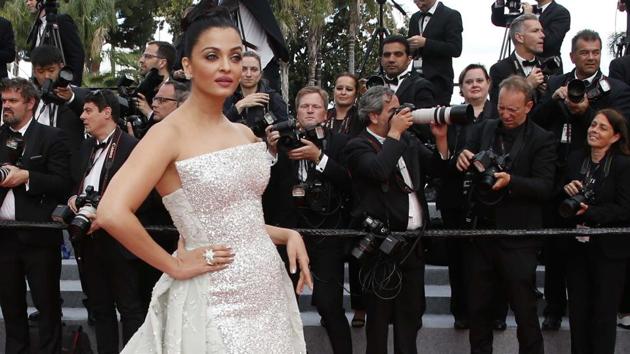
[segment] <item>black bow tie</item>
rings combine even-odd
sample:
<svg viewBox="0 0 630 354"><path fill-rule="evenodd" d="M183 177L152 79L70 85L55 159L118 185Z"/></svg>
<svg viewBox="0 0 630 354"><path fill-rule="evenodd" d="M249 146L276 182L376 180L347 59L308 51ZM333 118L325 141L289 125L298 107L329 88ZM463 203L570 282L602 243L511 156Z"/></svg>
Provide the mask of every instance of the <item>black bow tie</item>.
<svg viewBox="0 0 630 354"><path fill-rule="evenodd" d="M428 12L421 12L421 15L420 15L422 19L425 19L427 17L431 17L432 15L432 13Z"/></svg>
<svg viewBox="0 0 630 354"><path fill-rule="evenodd" d="M399 82L399 81L398 77L392 78L390 78L386 76L384 76L384 80L386 84L397 86Z"/></svg>
<svg viewBox="0 0 630 354"><path fill-rule="evenodd" d="M109 142L110 141L101 142L103 143L98 143L98 140L95 140L95 144L94 151L98 151L97 150L106 148Z"/></svg>
<svg viewBox="0 0 630 354"><path fill-rule="evenodd" d="M529 67L527 66L533 67L537 65L538 63L535 59L530 61L527 60L523 60L522 63L523 67Z"/></svg>

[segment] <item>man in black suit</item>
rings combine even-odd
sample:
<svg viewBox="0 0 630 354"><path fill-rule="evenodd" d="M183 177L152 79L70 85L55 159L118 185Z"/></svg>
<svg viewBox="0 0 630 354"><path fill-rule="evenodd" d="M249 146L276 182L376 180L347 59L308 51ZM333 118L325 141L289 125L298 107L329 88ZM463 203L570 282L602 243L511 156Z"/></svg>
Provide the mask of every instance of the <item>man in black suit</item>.
<svg viewBox="0 0 630 354"><path fill-rule="evenodd" d="M56 127L62 129L66 134L71 152L77 151L81 143L84 139L84 127L82 122L79 118L83 109L83 98L87 93L87 89L82 89L71 85L56 88L51 92L45 92L34 112L35 120L42 124ZM35 48L31 53L31 62L33 66L33 78L36 85L40 90L46 86L48 87L59 79L60 74L64 67L63 61L59 49L52 46L44 45Z"/></svg>
<svg viewBox="0 0 630 354"><path fill-rule="evenodd" d="M156 69L162 78L162 83L166 82L171 79L176 58L176 48L170 43L162 41L150 41L147 44L143 53L138 60L140 74L145 78L152 69ZM138 93L138 97L135 100L141 113L151 121L153 117L152 106L153 93L150 97L145 97L143 93ZM159 84L154 89L157 91Z"/></svg>
<svg viewBox="0 0 630 354"><path fill-rule="evenodd" d="M545 223L550 227L561 227L563 221L557 213L557 203L565 196L562 192L562 181L568 157L571 152L585 147L587 130L596 112L604 108L614 108L623 113L625 117L630 117L630 87L618 80L605 77L600 70L602 40L597 33L589 30L579 31L572 39L571 59L576 68L569 73L551 77L547 94L531 114L533 120L542 127L554 134L554 139L558 146L558 177L554 190L555 203L550 203L551 209L545 214L551 216ZM543 329L558 330L566 307L566 256L567 240L562 238L555 238L545 242L544 256L546 265L545 278L545 296L547 303L544 313ZM578 104L568 99L567 84L574 79L585 80L587 94Z"/></svg>
<svg viewBox="0 0 630 354"><path fill-rule="evenodd" d="M556 56L560 57L561 48L565 35L570 29L570 14L568 10L554 0L537 0L538 18L541 23L545 37L545 41L543 50L540 56L546 58ZM505 0L497 0L491 5L492 13L491 20L493 24L497 26L506 27L510 25L509 21L505 14ZM534 14L534 7L526 3L522 4L524 14Z"/></svg>
<svg viewBox="0 0 630 354"><path fill-rule="evenodd" d="M141 303L136 268L132 261L133 257L112 237L100 229L96 223L92 222L90 229L83 232L71 229L71 234L78 242L83 262L83 274L89 297L89 305L95 316L95 322L98 353L119 353L119 335L116 309L121 314L123 346L142 324L145 314ZM75 185L76 194L68 200L68 204L75 213L83 215L93 220L95 210L89 210L76 204L77 196L86 194L86 190L90 185L100 196L104 193L110 180L125 161L137 143L136 139L121 130L117 125L121 108L116 97L110 90L103 90L87 94L81 119L91 137L83 142L78 153L72 160L72 178Z"/></svg>
<svg viewBox="0 0 630 354"><path fill-rule="evenodd" d="M630 56L626 55L612 60L609 65L609 77L623 82L630 86Z"/></svg>
<svg viewBox="0 0 630 354"><path fill-rule="evenodd" d="M297 227L312 229L346 229L348 225L348 199L350 187L350 177L346 168L341 164L342 158L341 153L347 142L347 136L327 130L323 125L327 117L328 94L320 87L308 86L301 89L296 95L297 121L304 130L319 129L321 139L310 140L302 139L299 147L281 146L290 160L292 207L297 210ZM343 305L344 264L348 261L352 240L347 238L325 237L311 237L306 240L311 269L316 275L312 301L321 316L335 354L352 354L352 343L350 329ZM280 136L279 132L269 130L267 139L274 150Z"/></svg>
<svg viewBox="0 0 630 354"><path fill-rule="evenodd" d="M447 166L448 150L445 126L433 126L431 130L435 137L437 149L433 154L412 134L406 132L412 126L412 116L408 107L397 113L399 101L391 89L380 85L369 89L361 98L359 104L359 119L368 127L350 141L344 151L348 167L352 176L354 203L351 226L359 228L367 216L380 220L391 231L421 230L426 227L429 219L427 206L423 191L427 174L443 171ZM366 298L367 319L366 328L367 345L366 353L386 353L389 322L394 321L394 353L417 353L416 342L417 332L421 325L421 317L424 311L424 266L420 237L408 241L398 253L388 256L378 250L368 254L362 269L363 274L377 274L375 281L383 287L367 289ZM391 267L396 267L396 281L387 281L377 276Z"/></svg>
<svg viewBox="0 0 630 354"><path fill-rule="evenodd" d="M540 88L543 89L545 84L545 77L538 65L540 64L539 58L543 51L543 47L545 39L542 26L536 15L530 14L526 14L518 17L511 23L509 31L510 39L514 45L514 52L507 57L494 64L490 69L491 82L490 97L491 102L496 105L498 99L499 85L503 80L512 75L519 75L525 77L532 87L536 89Z"/></svg>
<svg viewBox="0 0 630 354"><path fill-rule="evenodd" d="M62 130L40 124L33 119L33 111L37 104L38 92L31 82L21 78L9 79L5 78L0 85L2 96L3 120L4 124L0 130L0 161L8 174L0 184L0 220L36 221L41 222L49 221L55 206L66 199L70 190L69 165L69 153ZM33 299L40 311L38 352L54 354L61 352L61 338L60 275L61 269L60 246L63 236L60 230L35 231L23 230L3 230L0 240L0 301L6 329L6 339L5 354L29 353L29 331L27 318L26 279ZM24 150L9 148L20 140L24 141Z"/></svg>
<svg viewBox="0 0 630 354"><path fill-rule="evenodd" d="M463 29L461 16L459 12L446 6L442 2L434 0L419 0L415 3L421 10L412 15L409 25L408 39L415 58L414 69L433 84L436 103L443 106L450 105L453 90L454 74L452 64L452 58L460 56L462 51L462 35Z"/></svg>
<svg viewBox="0 0 630 354"><path fill-rule="evenodd" d="M417 108L423 108L434 107L436 104L434 93L434 86L415 71L408 69L412 60L409 43L402 35L393 35L388 37L383 41L381 63L385 75L384 79L386 87L394 91L398 99L401 104L408 103L412 104ZM424 126L419 127L413 126L412 130L420 139L423 142L428 142L432 140L432 136L428 128Z"/></svg>
<svg viewBox="0 0 630 354"><path fill-rule="evenodd" d="M0 79L4 78L8 76L7 70L6 68L7 64L13 62L15 58L15 45L14 34L11 22L4 18L0 16Z"/></svg>
<svg viewBox="0 0 630 354"><path fill-rule="evenodd" d="M542 227L543 206L552 189L555 170L555 146L552 135L526 118L533 105L533 93L531 87L524 78L515 75L503 81L500 86L498 110L500 120L488 120L475 127L479 131L471 139L458 157L457 168L461 171L468 170L476 153L491 150L498 155L510 154L501 171L492 174L492 184L483 189L481 177L474 182L475 204L473 208L474 224L480 229L529 229ZM534 278L537 265L538 239L522 239L472 240L465 254L471 287L469 291L470 331L469 336L472 353L492 353L492 302L498 278L503 285L510 305L515 315L518 327L519 353L543 353L543 340L538 321Z"/></svg>
<svg viewBox="0 0 630 354"><path fill-rule="evenodd" d="M72 18L66 14L47 14L43 0L26 0L27 10L37 17L36 21L30 31L27 41L31 50L42 45L53 45L53 40L50 36L54 24L58 25L63 53L64 64L72 69L73 75L72 83L77 86L81 86L85 57L85 53L78 31L77 27Z"/></svg>

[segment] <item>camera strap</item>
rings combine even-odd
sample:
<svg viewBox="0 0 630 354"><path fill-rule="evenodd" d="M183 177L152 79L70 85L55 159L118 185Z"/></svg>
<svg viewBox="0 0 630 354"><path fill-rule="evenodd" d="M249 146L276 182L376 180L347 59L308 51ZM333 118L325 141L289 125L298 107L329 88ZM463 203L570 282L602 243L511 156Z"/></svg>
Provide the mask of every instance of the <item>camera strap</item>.
<svg viewBox="0 0 630 354"><path fill-rule="evenodd" d="M516 137L509 152L508 158L506 164L506 170L510 170L514 161L516 161L517 157L524 146L524 140L528 126L529 120L526 120L525 125ZM496 138L500 148L500 154L505 156L506 150L503 135L498 128L495 134L495 140ZM494 146L494 141L493 143L491 146ZM499 128L499 126L496 127Z"/></svg>
<svg viewBox="0 0 630 354"><path fill-rule="evenodd" d="M102 194L105 190L110 179L111 170L113 163L122 134L122 130L117 126L114 131L113 135L107 141L107 148L105 151L105 161L103 167L105 174L101 182L103 184L99 186L99 192ZM95 155L98 149L96 144L92 149L86 170L85 171L80 185L77 194L79 194L83 192L85 180L90 172L95 166L97 159L100 155Z"/></svg>
<svg viewBox="0 0 630 354"><path fill-rule="evenodd" d="M394 172L396 184L400 187L401 190L408 194L416 192L413 187L406 184L403 177L399 167L398 162L396 166L396 171ZM381 143L376 140L371 134L367 133L368 140L374 149L377 154L383 149ZM389 192L389 179L381 184L381 188L383 192Z"/></svg>
<svg viewBox="0 0 630 354"><path fill-rule="evenodd" d="M584 176L583 183L583 187L591 183L594 176L597 172L602 164L597 164L593 169L592 162L590 156L586 156L584 160L580 169L580 174ZM611 154L606 154L603 164L604 168L603 166L604 179L609 175L611 163L612 163L612 158Z"/></svg>

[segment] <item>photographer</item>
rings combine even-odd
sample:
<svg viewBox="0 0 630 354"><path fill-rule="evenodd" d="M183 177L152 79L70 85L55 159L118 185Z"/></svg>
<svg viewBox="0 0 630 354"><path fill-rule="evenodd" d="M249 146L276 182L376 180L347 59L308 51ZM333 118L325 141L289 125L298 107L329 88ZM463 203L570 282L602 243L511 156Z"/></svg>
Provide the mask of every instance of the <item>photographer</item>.
<svg viewBox="0 0 630 354"><path fill-rule="evenodd" d="M427 173L437 173L446 169L447 161L429 150L413 135L406 131L412 126L412 117L409 107L397 112L400 105L398 98L391 89L381 86L376 86L369 89L359 100L359 119L368 127L349 143L343 151L352 177L354 203L351 226L358 227L367 216L380 221L390 231L423 230L429 221L428 210L423 191ZM416 342L418 329L422 326L421 317L425 309L424 286L424 263L422 259L422 247L419 237L406 242L396 254L387 255L377 250L363 252L367 258L362 269L362 274L372 273L376 276L373 280L380 285L379 289L365 289L365 296L367 312L366 336L367 340L366 353L387 353L387 340L390 321L394 326L394 347L396 353L417 353ZM431 130L435 137L438 151L444 159L448 157L446 126L431 125ZM389 266L395 269L390 279L381 278L377 274L388 271Z"/></svg>
<svg viewBox="0 0 630 354"><path fill-rule="evenodd" d="M498 100L499 84L505 79L512 75L519 75L527 78L528 83L539 92L546 90L547 84L545 80L549 73L544 73L541 67L541 56L545 39L542 26L536 15L530 14L526 14L518 17L511 23L509 30L510 39L514 45L514 52L506 58L499 61L490 67L490 76L492 80L492 85L490 91L490 100L495 106Z"/></svg>
<svg viewBox="0 0 630 354"><path fill-rule="evenodd" d="M461 16L459 12L444 5L441 1L433 0L420 0L415 2L420 11L413 14L409 23L408 39L415 58L413 66L416 71L433 84L436 104L446 106L450 105L453 89L454 74L452 64L453 58L461 56L462 48L462 35L463 29Z"/></svg>
<svg viewBox="0 0 630 354"><path fill-rule="evenodd" d="M188 97L190 92L190 88L187 84L172 80L165 82L161 85L153 99L152 106L153 114L150 120L148 129L153 125L159 122L179 107Z"/></svg>
<svg viewBox="0 0 630 354"><path fill-rule="evenodd" d="M298 227L313 229L347 229L348 217L346 191L350 190L350 177L345 167L340 164L342 150L346 143L348 136L327 131L323 126L327 116L328 95L322 88L307 85L296 94L297 120L299 128L304 136L299 141L300 146L296 147L292 143L287 146L286 132L274 130L276 125L268 130L268 139L273 154L279 148L285 151L291 162L294 183L292 190L293 201L298 215ZM321 316L330 340L334 353L352 353L352 342L348 323L343 306L344 263L348 260L348 253L352 240L340 237L312 237L305 240L314 276L313 303ZM313 135L318 131L324 135Z"/></svg>
<svg viewBox="0 0 630 354"><path fill-rule="evenodd" d="M86 292L89 296L89 306L94 313L98 353L119 353L119 335L116 309L121 315L123 345L128 341L142 323L145 313L141 305L137 274L132 261L134 257L130 254L113 238L99 228L98 224L93 222L98 200L105 191L109 182L134 148L137 140L117 127L120 109L117 97L110 90L100 90L89 93L86 97L81 119L91 137L83 142L78 153L73 158L71 172L77 194L68 199L68 206L76 214L69 229L73 239L78 243L83 262L83 276L87 287ZM81 227L73 227L81 219ZM92 188L94 193L86 193ZM76 203L80 199L84 203Z"/></svg>
<svg viewBox="0 0 630 354"><path fill-rule="evenodd" d="M55 47L45 45L35 48L31 53L31 62L33 66L33 80L38 88L42 91L42 97L34 112L35 120L42 124L59 128L63 130L68 138L69 147L72 153L78 150L79 146L84 139L84 126L80 118L83 108L83 99L88 90L70 85L66 79L73 75L66 71L63 78L59 75L64 70L64 66L60 51Z"/></svg>
<svg viewBox="0 0 630 354"><path fill-rule="evenodd" d="M281 121L286 121L288 116L287 105L284 101L279 93L269 87L262 78L261 61L259 55L251 51L247 51L242 54L242 74L239 87L235 93L225 101L223 112L230 121L237 122L242 122L251 128L257 136L263 137L266 125ZM274 121L265 121L265 114L271 112ZM264 122L265 126L261 126Z"/></svg>
<svg viewBox="0 0 630 354"><path fill-rule="evenodd" d="M0 129L0 163L2 163L0 189L0 220L47 222L57 204L65 200L70 192L69 163L69 153L63 131L40 124L33 117L33 111L37 105L39 93L32 83L22 78L8 79L4 78L0 84L4 125ZM0 239L0 301L6 329L5 353L30 353L25 278L28 282L32 298L40 311L38 353L58 354L61 350L61 327L60 285L61 263L60 245L62 241L61 230L22 229L18 230L3 230Z"/></svg>
<svg viewBox="0 0 630 354"><path fill-rule="evenodd" d="M547 197L552 192L556 156L553 135L527 119L527 115L533 105L533 90L525 79L515 75L503 81L500 86L498 109L500 119L481 122L457 160L457 169L461 171L474 170L478 176L473 180L472 190L474 203L471 209L474 227L485 229L529 229L542 227L543 207ZM505 239L472 240L465 252L465 261L471 286L469 290L469 312L471 353L492 353L492 310L495 305L493 301L498 286L497 279L504 287L510 305L516 317L520 353L543 353L543 342L536 309L535 278L539 241L535 239Z"/></svg>
<svg viewBox="0 0 630 354"><path fill-rule="evenodd" d="M572 217L572 223L585 228L608 227L628 227L630 222L630 153L627 121L619 112L606 108L596 114L588 129L586 148L572 153L569 157L564 189L566 199L562 204L561 212L563 216ZM571 332L571 352L576 353L614 354L615 350L616 326L617 320L616 315L624 285L626 264L630 254L630 239L627 235L615 236L603 236L594 238L584 237L573 237L569 243L567 278L569 300L569 317Z"/></svg>
<svg viewBox="0 0 630 354"><path fill-rule="evenodd" d="M72 70L73 75L72 84L81 86L85 57L85 52L79 34L77 27L72 18L66 14L57 14L58 2L55 0L26 0L26 7L30 13L37 16L36 21L30 31L27 41L31 50L43 45L54 45L54 39L50 37L53 33L53 26L57 23L61 42L63 53L64 64Z"/></svg>
<svg viewBox="0 0 630 354"><path fill-rule="evenodd" d="M145 50L138 60L140 72L144 79L147 79L153 69L157 70L157 75L162 78L162 83L170 80L176 57L176 51L174 46L168 42L158 41L152 41L147 43ZM151 107L154 92L160 86L157 83L154 87L150 87L150 96L139 92L135 98L135 103L142 114L147 118L151 118L152 114Z"/></svg>
<svg viewBox="0 0 630 354"><path fill-rule="evenodd" d="M536 14L542 26L545 37L545 41L543 50L540 56L544 58L554 57L555 56L560 57L562 44L566 34L570 29L570 21L571 23L570 13L566 8L559 4L554 0L536 0L538 5L531 5L527 3L522 3L522 14ZM495 26L508 27L510 24L508 19L510 15L505 15L505 8L506 2L510 2L518 4L521 1L497 0L491 6L492 12L491 21ZM558 73L562 73L562 67L560 67ZM508 11L512 12L513 8Z"/></svg>

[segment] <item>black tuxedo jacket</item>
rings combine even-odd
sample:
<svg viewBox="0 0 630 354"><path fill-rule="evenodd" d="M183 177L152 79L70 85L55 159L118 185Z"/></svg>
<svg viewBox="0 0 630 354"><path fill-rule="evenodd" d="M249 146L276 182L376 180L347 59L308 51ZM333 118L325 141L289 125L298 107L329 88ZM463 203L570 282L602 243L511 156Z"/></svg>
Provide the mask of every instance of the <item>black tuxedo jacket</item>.
<svg viewBox="0 0 630 354"><path fill-rule="evenodd" d="M76 24L70 16L66 14L57 14L57 21L61 38L62 46L67 66L71 67L74 77L72 84L79 86L81 85L83 72L83 68L85 60L85 53L79 34ZM35 48L39 27L41 24L38 20L35 25L31 30L31 34L29 37L31 50Z"/></svg>
<svg viewBox="0 0 630 354"><path fill-rule="evenodd" d="M343 150L348 141L348 136L344 134L327 131L326 142L322 152L329 157L325 168L322 172L317 171L314 164L307 170L307 182L317 180L330 185L333 193L338 200L343 201L347 200L351 189L351 182L349 173L346 167L342 164L344 160L343 154ZM329 215L323 215L306 208L300 208L298 222L298 227L340 228L347 228L348 218L347 206L344 203L341 208L334 213L329 213ZM299 161L290 160L292 175L293 186L300 182L298 177Z"/></svg>
<svg viewBox="0 0 630 354"><path fill-rule="evenodd" d="M570 29L570 24L571 20L569 11L564 7L553 1L539 17L545 36L542 57L560 56L562 43L566 34ZM508 26L504 12L504 7L495 7L494 2L491 6L492 12L491 20L494 25L504 27Z"/></svg>
<svg viewBox="0 0 630 354"><path fill-rule="evenodd" d="M419 49L413 54L417 56L422 56L423 62L422 68L424 77L430 81L434 86L435 102L441 105L450 105L453 89L454 74L452 64L452 58L461 56L462 49L462 36L463 28L461 16L459 12L448 7L440 2L422 34L427 40L425 46ZM419 11L412 15L409 25L408 37L420 34L419 23L421 12Z"/></svg>
<svg viewBox="0 0 630 354"><path fill-rule="evenodd" d="M525 77L525 74L514 52L507 57L501 60L491 66L490 71L491 82L490 95L490 101L496 106L498 100L499 90L499 86L502 81L512 75L519 75Z"/></svg>
<svg viewBox="0 0 630 354"><path fill-rule="evenodd" d="M541 228L543 224L543 206L551 194L553 187L555 170L556 150L555 141L552 134L541 128L533 122L528 120L523 132L523 146L515 156L511 156L512 160L511 166L507 172L511 175L511 179L505 191L505 195L502 201L494 206L477 205L484 212L490 213L494 217L496 229L522 229ZM502 122L498 119L492 119L480 123L473 128L478 130L471 137L465 148L475 153L486 150L494 145L497 129ZM517 240L501 240L497 240L505 247L522 247L537 246L540 241L531 239Z"/></svg>
<svg viewBox="0 0 630 354"><path fill-rule="evenodd" d="M630 86L630 56L622 56L624 57L617 58L611 61L609 67L609 77L619 80Z"/></svg>
<svg viewBox="0 0 630 354"><path fill-rule="evenodd" d="M264 30L268 37L269 43L275 56L286 62L289 62L289 52L281 30L280 29L268 1L248 0L241 0L239 1L253 14Z"/></svg>
<svg viewBox="0 0 630 354"><path fill-rule="evenodd" d="M596 173L597 182L594 189L595 195L595 201L585 203L590 206L584 215L574 218L575 223L583 223L591 227L626 227L630 225L630 156L615 153L611 156L612 160L608 174L605 178L602 164ZM621 236L612 236L594 237L589 240L597 248L608 258L630 258L630 237L623 235ZM574 180L582 181L584 176L580 171L585 158L590 158L590 153L584 149L572 153L569 158L567 177L564 184Z"/></svg>
<svg viewBox="0 0 630 354"><path fill-rule="evenodd" d="M13 29L10 21L0 16L0 79L8 76L6 64L13 62L15 58L15 42Z"/></svg>
<svg viewBox="0 0 630 354"><path fill-rule="evenodd" d="M441 159L438 153L433 153L428 149L412 134L405 132L399 141L388 137L377 152L374 143L375 139L367 130L363 130L358 136L350 141L344 150L347 165L352 177L354 207L352 213L352 227L360 227L362 222L366 215L377 218L388 225L391 231L405 231L408 223L409 209L409 203L408 194L402 190L397 180L398 166L398 160L402 156L412 180L413 188L423 208L424 213L423 218L425 223L429 221L428 209L424 195L424 189L427 174L441 175L447 167L448 162Z"/></svg>
<svg viewBox="0 0 630 354"><path fill-rule="evenodd" d="M15 218L19 221L30 221L47 222L51 221L51 213L58 204L65 203L70 193L71 183L69 172L69 159L70 155L65 140L65 135L61 130L40 124L33 120L24 135L25 145L22 161L23 169L29 171L29 189L24 185L12 188L15 199ZM37 245L59 245L62 239L60 230L41 230L35 231L21 230L16 233L19 241L23 243ZM0 130L0 146L4 147L8 136L9 129L3 126ZM0 162L7 162L7 153L4 148L0 148ZM8 188L0 188L0 204L4 201ZM4 242L9 242L4 237L0 237L0 249Z"/></svg>
<svg viewBox="0 0 630 354"><path fill-rule="evenodd" d="M539 125L545 129L551 131L555 135L555 139L558 143L561 137L564 124L570 122L572 126L571 133L571 143L568 150L561 151L560 161L566 161L569 152L584 147L586 143L586 132L594 116L597 111L606 108L613 108L618 110L628 119L630 116L630 87L622 82L612 78L607 78L611 88L612 89L597 100L590 102L590 108L582 115L571 115L563 103L552 99L552 94L560 87L566 85L570 81L575 78L575 74L573 70L571 72L561 75L552 76L549 80L547 93L541 101L530 113L530 117ZM587 89L589 90L596 86L602 75L600 71Z"/></svg>

